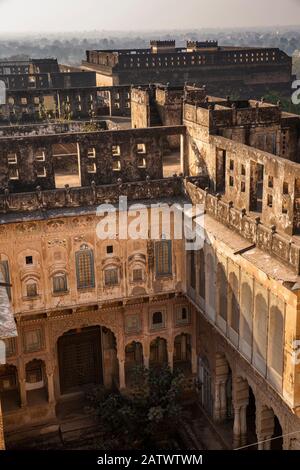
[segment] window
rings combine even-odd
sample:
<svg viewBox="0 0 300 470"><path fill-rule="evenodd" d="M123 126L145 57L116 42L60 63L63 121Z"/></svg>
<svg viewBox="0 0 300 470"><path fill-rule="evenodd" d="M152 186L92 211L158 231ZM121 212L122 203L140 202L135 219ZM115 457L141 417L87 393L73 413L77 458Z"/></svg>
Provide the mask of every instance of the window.
<svg viewBox="0 0 300 470"><path fill-rule="evenodd" d="M132 274L133 272L133 282L138 282L143 280L143 272L142 268L136 268L138 269L133 269Z"/></svg>
<svg viewBox="0 0 300 470"><path fill-rule="evenodd" d="M92 173L96 173L97 171L96 165L95 163L91 163L87 165L87 171L89 174Z"/></svg>
<svg viewBox="0 0 300 470"><path fill-rule="evenodd" d="M138 159L138 160L137 164L138 168L146 168L146 159L143 157L139 156Z"/></svg>
<svg viewBox="0 0 300 470"><path fill-rule="evenodd" d="M245 192L246 188L245 183L243 180L241 183L241 192Z"/></svg>
<svg viewBox="0 0 300 470"><path fill-rule="evenodd" d="M273 183L274 179L273 176L268 176L268 186L269 188L273 188Z"/></svg>
<svg viewBox="0 0 300 470"><path fill-rule="evenodd" d="M146 148L145 144L141 143L140 143L138 144L137 145L137 153L141 154L145 154L146 152Z"/></svg>
<svg viewBox="0 0 300 470"><path fill-rule="evenodd" d="M234 185L234 179L231 175L229 178L229 186L233 187Z"/></svg>
<svg viewBox="0 0 300 470"><path fill-rule="evenodd" d="M246 170L245 165L242 164L241 167L241 175L244 176L246 175Z"/></svg>
<svg viewBox="0 0 300 470"><path fill-rule="evenodd" d="M9 165L17 164L17 155L14 153L9 153L7 156L7 160Z"/></svg>
<svg viewBox="0 0 300 470"><path fill-rule="evenodd" d="M273 199L272 195L268 194L267 197L267 203L268 207L272 207L273 203Z"/></svg>
<svg viewBox="0 0 300 470"><path fill-rule="evenodd" d="M65 274L58 274L60 275L55 275L53 278L53 291L54 293L58 293L67 292L67 278Z"/></svg>
<svg viewBox="0 0 300 470"><path fill-rule="evenodd" d="M230 170L234 170L234 162L231 158L230 161Z"/></svg>
<svg viewBox="0 0 300 470"><path fill-rule="evenodd" d="M38 162L44 162L45 160L45 153L42 149L38 149L35 153L35 160Z"/></svg>
<svg viewBox="0 0 300 470"><path fill-rule="evenodd" d="M37 171L37 177L40 178L45 177L47 176L46 169L47 168L43 167Z"/></svg>
<svg viewBox="0 0 300 470"><path fill-rule="evenodd" d="M104 273L105 286L114 286L118 284L118 269L116 268L109 268L105 270Z"/></svg>
<svg viewBox="0 0 300 470"><path fill-rule="evenodd" d="M288 195L289 193L289 186L287 182L283 182L283 194Z"/></svg>
<svg viewBox="0 0 300 470"><path fill-rule="evenodd" d="M113 254L113 247L114 246L110 245L106 247L106 250L107 254Z"/></svg>
<svg viewBox="0 0 300 470"><path fill-rule="evenodd" d="M89 148L88 151L88 158L95 158L96 156L96 152L95 148Z"/></svg>
<svg viewBox="0 0 300 470"><path fill-rule="evenodd" d="M27 105L27 98L26 97L22 97L21 100L21 104L23 105Z"/></svg>
<svg viewBox="0 0 300 470"><path fill-rule="evenodd" d="M112 155L115 156L120 156L121 154L121 150L119 145L113 145L112 148Z"/></svg>
<svg viewBox="0 0 300 470"><path fill-rule="evenodd" d="M78 289L93 288L95 287L94 266L94 261L93 250L89 249L87 245L83 245L80 250L80 251L76 253L76 264L77 286Z"/></svg>
<svg viewBox="0 0 300 470"><path fill-rule="evenodd" d="M39 383L43 381L43 374L42 370L41 361L35 360L28 364L27 363L26 370L26 383L28 384L32 384Z"/></svg>
<svg viewBox="0 0 300 470"><path fill-rule="evenodd" d="M188 307L184 306L181 306L176 308L176 314L175 319L176 325L188 324L190 321L190 319Z"/></svg>
<svg viewBox="0 0 300 470"><path fill-rule="evenodd" d="M28 265L32 265L33 263L33 257L31 256L26 256L25 261L27 266Z"/></svg>
<svg viewBox="0 0 300 470"><path fill-rule="evenodd" d="M31 282L31 283L26 284L26 294L27 298L32 298L37 297L38 294L37 289L37 284L35 282Z"/></svg>
<svg viewBox="0 0 300 470"><path fill-rule="evenodd" d="M121 162L118 158L117 160L114 160L112 166L113 171L120 171L121 169Z"/></svg>
<svg viewBox="0 0 300 470"><path fill-rule="evenodd" d="M6 357L11 357L15 355L16 353L16 342L15 338L9 338L5 340L6 353Z"/></svg>
<svg viewBox="0 0 300 470"><path fill-rule="evenodd" d="M173 274L172 273L172 244L171 240L162 240L164 241L157 242L155 246L156 266L156 275L160 276Z"/></svg>
<svg viewBox="0 0 300 470"><path fill-rule="evenodd" d="M42 332L40 329L36 329L38 330L25 331L24 336L24 348L26 353L38 351L42 349Z"/></svg>
<svg viewBox="0 0 300 470"><path fill-rule="evenodd" d="M163 324L163 316L162 312L154 312L152 316L152 327L154 328L161 327Z"/></svg>

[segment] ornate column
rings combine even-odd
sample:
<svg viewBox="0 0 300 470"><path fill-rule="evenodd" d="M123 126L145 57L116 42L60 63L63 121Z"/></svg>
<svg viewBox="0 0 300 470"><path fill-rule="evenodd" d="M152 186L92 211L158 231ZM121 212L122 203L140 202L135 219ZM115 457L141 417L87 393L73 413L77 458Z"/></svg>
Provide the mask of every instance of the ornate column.
<svg viewBox="0 0 300 470"><path fill-rule="evenodd" d="M215 385L215 391L214 410L214 420L216 421L220 421L220 411L221 407L220 396L220 382L216 382Z"/></svg>
<svg viewBox="0 0 300 470"><path fill-rule="evenodd" d="M233 435L233 448L236 448L240 446L241 440L241 407L239 406L234 406L234 416Z"/></svg>
<svg viewBox="0 0 300 470"><path fill-rule="evenodd" d="M48 401L50 404L56 402L54 391L54 371L52 370L47 370L47 379L48 397Z"/></svg>
<svg viewBox="0 0 300 470"><path fill-rule="evenodd" d="M149 362L150 360L149 355L144 355L144 359L143 357L144 362L144 366L147 370L149 367Z"/></svg>
<svg viewBox="0 0 300 470"><path fill-rule="evenodd" d="M226 420L227 416L227 402L226 385L226 381L221 381L219 386L220 388L220 420Z"/></svg>
<svg viewBox="0 0 300 470"><path fill-rule="evenodd" d="M20 392L20 396L21 406L22 408L27 406L27 400L26 383L26 378L24 377L19 379Z"/></svg>
<svg viewBox="0 0 300 470"><path fill-rule="evenodd" d="M270 450L271 448L272 441L271 440L272 436L268 436L266 437L265 438L266 443L265 441L264 444L264 450Z"/></svg>
<svg viewBox="0 0 300 470"><path fill-rule="evenodd" d="M171 345L169 342L168 353L168 364L171 370L173 371L174 365L174 351L173 342ZM172 338L171 341L173 341Z"/></svg>
<svg viewBox="0 0 300 470"><path fill-rule="evenodd" d="M256 408L256 423L257 439L259 443L258 446L258 450L266 450L270 449L271 441L265 442L259 442L269 439L273 436L274 432L274 413L272 409L267 407L268 406L261 404L263 403L258 402Z"/></svg>
<svg viewBox="0 0 300 470"><path fill-rule="evenodd" d="M118 358L119 362L119 389L121 390L126 388L125 375L125 360L124 356Z"/></svg>
<svg viewBox="0 0 300 470"><path fill-rule="evenodd" d="M242 446L247 444L247 405L245 405L241 407L240 417L241 427L241 444Z"/></svg>
<svg viewBox="0 0 300 470"><path fill-rule="evenodd" d="M258 450L264 450L264 437L261 435L257 434Z"/></svg>

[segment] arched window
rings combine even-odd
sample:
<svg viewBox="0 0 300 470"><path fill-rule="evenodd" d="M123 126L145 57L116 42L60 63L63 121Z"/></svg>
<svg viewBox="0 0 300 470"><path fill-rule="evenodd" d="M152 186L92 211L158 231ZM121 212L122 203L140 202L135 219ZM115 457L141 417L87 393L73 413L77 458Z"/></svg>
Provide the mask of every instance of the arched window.
<svg viewBox="0 0 300 470"><path fill-rule="evenodd" d="M172 244L171 240L164 240L156 242L155 246L156 266L156 274L159 276L169 275L172 274Z"/></svg>
<svg viewBox="0 0 300 470"><path fill-rule="evenodd" d="M268 315L268 311L267 304L262 294L257 294L255 301L255 313L254 332L254 336L256 351L264 360L266 359L267 347L267 333Z"/></svg>
<svg viewBox="0 0 300 470"><path fill-rule="evenodd" d="M219 262L217 270L217 274L218 304L218 313L226 322L227 320L227 279L224 266L220 263Z"/></svg>
<svg viewBox="0 0 300 470"><path fill-rule="evenodd" d="M94 260L93 251L86 245L81 245L80 251L76 252L76 265L77 287L78 289L91 288L95 288L94 264Z"/></svg>
<svg viewBox="0 0 300 470"><path fill-rule="evenodd" d="M242 314L241 319L241 335L243 339L248 345L252 346L252 327L253 311L252 313L253 306L252 295L252 291L250 287L247 283L242 283L241 300L241 306L242 306L241 310Z"/></svg>
<svg viewBox="0 0 300 470"><path fill-rule="evenodd" d="M162 312L155 312L152 317L152 323L154 326L161 325L163 322L163 317Z"/></svg>
<svg viewBox="0 0 300 470"><path fill-rule="evenodd" d="M215 309L216 289L216 285L215 266L215 262L213 256L210 254L208 254L206 260L206 272L208 279L208 302L209 306L213 309Z"/></svg>
<svg viewBox="0 0 300 470"><path fill-rule="evenodd" d="M237 276L233 273L231 273L229 279L229 289L230 311L230 325L235 332L239 333L240 315L240 309L238 295L238 281Z"/></svg>
<svg viewBox="0 0 300 470"><path fill-rule="evenodd" d="M270 311L270 323L269 346L269 352L270 364L273 369L281 376L283 372L283 360L284 338L284 326L283 315L277 306L273 306Z"/></svg>
<svg viewBox="0 0 300 470"><path fill-rule="evenodd" d="M114 286L118 285L118 268L113 266L108 268L104 270L104 276L105 286L108 287Z"/></svg>
<svg viewBox="0 0 300 470"><path fill-rule="evenodd" d="M60 293L67 292L67 277L65 273L58 273L53 276L53 293Z"/></svg>

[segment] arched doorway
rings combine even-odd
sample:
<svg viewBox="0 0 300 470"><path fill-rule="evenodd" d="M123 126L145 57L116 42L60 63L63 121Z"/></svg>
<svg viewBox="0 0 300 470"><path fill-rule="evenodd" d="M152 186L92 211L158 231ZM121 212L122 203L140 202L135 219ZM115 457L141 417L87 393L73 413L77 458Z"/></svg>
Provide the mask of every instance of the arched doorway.
<svg viewBox="0 0 300 470"><path fill-rule="evenodd" d="M15 410L20 407L20 396L19 387L18 374L16 366L12 365L4 365L0 367L0 385L1 403L3 412L7 412Z"/></svg>
<svg viewBox="0 0 300 470"><path fill-rule="evenodd" d="M133 341L133 342L127 345L125 349L125 376L126 386L130 386L134 379L134 369L139 366L143 366L143 348L141 343Z"/></svg>
<svg viewBox="0 0 300 470"><path fill-rule="evenodd" d="M158 337L151 342L150 346L150 350L149 367L159 367L168 364L168 360L167 343L166 339Z"/></svg>
<svg viewBox="0 0 300 470"><path fill-rule="evenodd" d="M103 332L101 327L97 326L82 329L72 330L66 333L58 339L58 357L59 369L60 391L62 395L82 391L87 387L92 385L103 384L103 356L102 352L103 346Z"/></svg>
<svg viewBox="0 0 300 470"><path fill-rule="evenodd" d="M174 353L173 360L174 370L179 369L186 375L191 374L192 367L191 362L191 336L184 333L175 337L174 344Z"/></svg>
<svg viewBox="0 0 300 470"><path fill-rule="evenodd" d="M271 451L272 450L283 450L283 431L280 423L276 415L274 415L274 432L272 436L271 446L270 444Z"/></svg>
<svg viewBox="0 0 300 470"><path fill-rule="evenodd" d="M26 364L25 373L26 371L26 384L27 402L29 406L32 406L47 402L48 398L47 393L47 387L45 369L45 365L43 361L36 359Z"/></svg>
<svg viewBox="0 0 300 470"><path fill-rule="evenodd" d="M253 392L251 387L249 385L249 400L246 411L247 434L247 443L250 447L246 448L249 450L257 450L257 446L255 443L257 442L256 423L256 403L255 396ZM253 445L250 444L255 444Z"/></svg>

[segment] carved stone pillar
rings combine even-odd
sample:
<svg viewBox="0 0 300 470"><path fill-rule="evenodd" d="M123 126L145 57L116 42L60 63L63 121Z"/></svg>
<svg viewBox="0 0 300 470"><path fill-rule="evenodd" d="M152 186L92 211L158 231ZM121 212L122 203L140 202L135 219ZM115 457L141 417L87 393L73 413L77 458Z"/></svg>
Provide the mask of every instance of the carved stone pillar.
<svg viewBox="0 0 300 470"><path fill-rule="evenodd" d="M242 446L247 444L247 405L245 405L241 407L240 421L241 423L241 444Z"/></svg>
<svg viewBox="0 0 300 470"><path fill-rule="evenodd" d="M215 384L215 390L214 409L214 413L213 413L215 422L216 421L220 421L220 411L221 407L220 396L220 384L221 383L217 382Z"/></svg>
<svg viewBox="0 0 300 470"><path fill-rule="evenodd" d="M221 382L220 383L220 420L226 420L227 416L227 400L226 387L226 383L227 382L223 381Z"/></svg>
<svg viewBox="0 0 300 470"><path fill-rule="evenodd" d="M266 440L273 436L274 432L274 413L272 409L264 405L257 401L256 412L256 424L257 438L258 442ZM267 450L271 442L262 442L258 444L258 450Z"/></svg>
<svg viewBox="0 0 300 470"><path fill-rule="evenodd" d="M149 355L144 355L144 366L147 370L149 367L149 362L150 360Z"/></svg>
<svg viewBox="0 0 300 470"><path fill-rule="evenodd" d="M123 357L121 358L119 358L119 389L121 390L126 388L125 375L125 358Z"/></svg>
<svg viewBox="0 0 300 470"><path fill-rule="evenodd" d="M271 448L272 441L271 440L272 436L267 436L266 438L265 436L264 449L265 450L270 450Z"/></svg>
<svg viewBox="0 0 300 470"><path fill-rule="evenodd" d="M234 406L234 416L233 435L233 448L236 448L240 446L241 442L241 407L237 406Z"/></svg>
<svg viewBox="0 0 300 470"><path fill-rule="evenodd" d="M48 401L51 405L51 403L55 403L54 385L54 375L53 371L48 371L47 373L47 377L48 395Z"/></svg>
<svg viewBox="0 0 300 470"><path fill-rule="evenodd" d="M171 370L173 371L174 363L174 350L175 349L172 348L168 349L168 364Z"/></svg>
<svg viewBox="0 0 300 470"><path fill-rule="evenodd" d="M264 437L261 435L257 434L257 438L258 446L257 445L258 450L264 450Z"/></svg>
<svg viewBox="0 0 300 470"><path fill-rule="evenodd" d="M27 398L26 385L26 381L25 377L19 380L20 394L20 398L21 406L22 408L27 406Z"/></svg>

